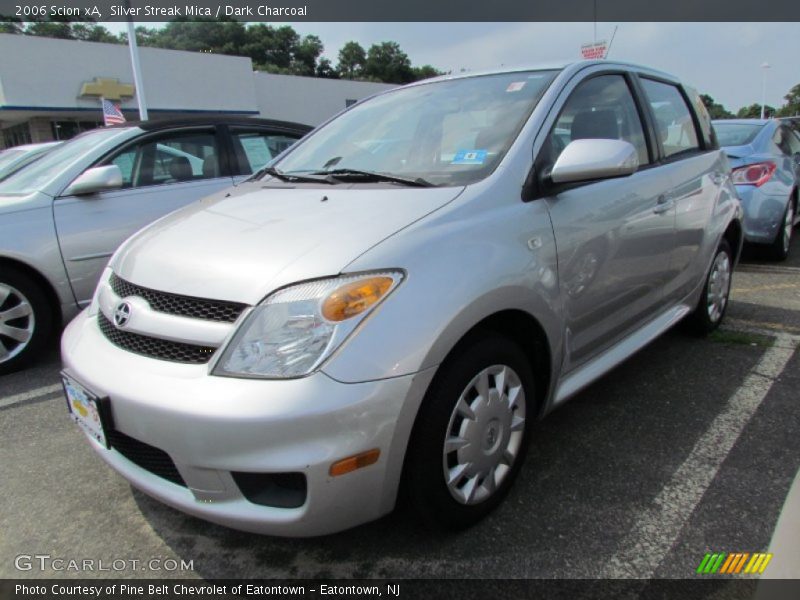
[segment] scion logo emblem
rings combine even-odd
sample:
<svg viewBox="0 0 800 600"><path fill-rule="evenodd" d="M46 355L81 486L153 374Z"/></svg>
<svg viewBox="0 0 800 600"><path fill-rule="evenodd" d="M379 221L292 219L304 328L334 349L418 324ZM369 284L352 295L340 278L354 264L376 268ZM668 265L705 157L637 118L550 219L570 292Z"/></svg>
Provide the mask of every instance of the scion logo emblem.
<svg viewBox="0 0 800 600"><path fill-rule="evenodd" d="M123 328L129 322L131 314L131 307L129 303L125 302L121 302L116 308L114 312L114 319L115 325L119 328Z"/></svg>

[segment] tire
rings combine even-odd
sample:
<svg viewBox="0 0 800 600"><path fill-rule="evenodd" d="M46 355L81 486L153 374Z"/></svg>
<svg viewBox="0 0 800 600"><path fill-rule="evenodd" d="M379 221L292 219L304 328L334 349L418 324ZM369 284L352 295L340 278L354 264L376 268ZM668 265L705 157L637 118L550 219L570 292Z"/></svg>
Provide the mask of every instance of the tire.
<svg viewBox="0 0 800 600"><path fill-rule="evenodd" d="M775 240L769 247L769 254L772 259L778 261L783 261L788 258L793 230L795 211L794 201L790 198L785 211L782 223L776 236Z"/></svg>
<svg viewBox="0 0 800 600"><path fill-rule="evenodd" d="M729 298L733 268L733 253L727 240L723 239L720 243L705 282L701 296L695 309L691 314L688 321L693 332L699 335L707 335L713 331L719 326L723 319L729 303Z"/></svg>
<svg viewBox="0 0 800 600"><path fill-rule="evenodd" d="M471 338L443 363L427 393L415 423L408 449L404 481L409 501L425 522L434 528L456 530L473 525L492 511L504 498L517 475L525 457L531 425L535 417L535 394L534 379L528 359L518 345L505 337L492 333L486 333ZM446 473L453 477L450 486L446 480ZM505 391L498 395L497 386ZM479 387L490 392L481 394ZM491 398L487 404L484 396Z"/></svg>
<svg viewBox="0 0 800 600"><path fill-rule="evenodd" d="M0 374L10 373L26 366L38 356L50 337L53 327L53 314L45 294L37 283L25 273L12 267L4 266L0 275Z"/></svg>

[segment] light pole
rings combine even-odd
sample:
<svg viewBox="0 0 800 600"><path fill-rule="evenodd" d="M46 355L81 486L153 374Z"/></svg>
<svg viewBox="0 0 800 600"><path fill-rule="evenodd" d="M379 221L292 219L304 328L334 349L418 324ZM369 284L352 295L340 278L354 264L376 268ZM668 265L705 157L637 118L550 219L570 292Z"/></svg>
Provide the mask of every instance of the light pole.
<svg viewBox="0 0 800 600"><path fill-rule="evenodd" d="M128 11L128 19L127 26L129 47L136 94L139 112L140 121L148 121L148 116L147 105L142 78L138 49L136 38L135 29L130 9L130 0L125 0L124 4Z"/></svg>
<svg viewBox="0 0 800 600"><path fill-rule="evenodd" d="M765 118L765 107L766 85L766 80L767 70L771 67L766 61L760 66L763 70L762 85L762 92L761 111L760 118L763 119Z"/></svg>

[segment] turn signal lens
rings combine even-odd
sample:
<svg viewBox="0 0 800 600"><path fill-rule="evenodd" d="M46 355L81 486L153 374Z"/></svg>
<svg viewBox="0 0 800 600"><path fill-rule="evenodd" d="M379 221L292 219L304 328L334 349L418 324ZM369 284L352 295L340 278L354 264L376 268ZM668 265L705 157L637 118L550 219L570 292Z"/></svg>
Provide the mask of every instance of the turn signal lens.
<svg viewBox="0 0 800 600"><path fill-rule="evenodd" d="M731 176L734 184L754 185L759 187L768 181L772 177L776 170L776 164L771 162L762 162L743 166L732 170Z"/></svg>
<svg viewBox="0 0 800 600"><path fill-rule="evenodd" d="M373 464L377 462L380 454L380 449L376 448L338 461L332 464L329 471L330 475L334 477L348 473Z"/></svg>
<svg viewBox="0 0 800 600"><path fill-rule="evenodd" d="M340 322L362 313L380 300L392 286L395 281L390 277L382 277L378 276L360 280L343 285L327 296L322 305L322 316L330 322Z"/></svg>

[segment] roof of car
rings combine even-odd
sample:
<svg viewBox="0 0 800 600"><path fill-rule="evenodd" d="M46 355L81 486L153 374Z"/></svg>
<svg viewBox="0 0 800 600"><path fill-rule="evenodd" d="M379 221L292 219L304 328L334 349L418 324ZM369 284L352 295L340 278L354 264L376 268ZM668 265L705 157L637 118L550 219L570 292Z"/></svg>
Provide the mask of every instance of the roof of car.
<svg viewBox="0 0 800 600"><path fill-rule="evenodd" d="M644 71L667 79L678 80L674 75L640 64L623 61L607 60L579 60L572 59L566 60L498 67L491 69L448 74L438 77L419 81L409 85L423 84L435 81L440 81L464 78L487 75L542 70L564 70L569 68L580 69L598 65L603 65Z"/></svg>
<svg viewBox="0 0 800 600"><path fill-rule="evenodd" d="M205 125L217 125L221 124L232 125L255 125L300 131L304 133L311 131L313 127L304 124L293 122L244 116L225 116L216 115L212 116L196 116L165 119L156 119L145 121L130 121L117 125L110 126L114 128L137 127L146 131L156 131L175 127Z"/></svg>

